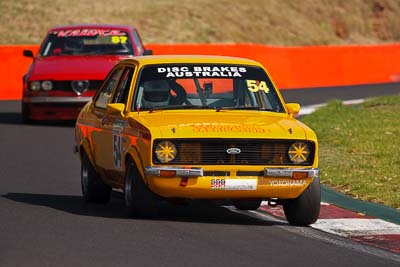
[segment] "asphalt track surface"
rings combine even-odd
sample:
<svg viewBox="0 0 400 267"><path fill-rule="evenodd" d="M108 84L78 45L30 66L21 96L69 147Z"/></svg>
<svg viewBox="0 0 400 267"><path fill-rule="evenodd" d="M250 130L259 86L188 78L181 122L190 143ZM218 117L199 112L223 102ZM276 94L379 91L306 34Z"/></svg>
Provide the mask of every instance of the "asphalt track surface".
<svg viewBox="0 0 400 267"><path fill-rule="evenodd" d="M80 185L80 163L72 151L74 133L73 124L51 124L25 125L21 122L19 102L15 101L1 101L0 109L0 266L220 266L391 266L399 266L400 260L396 255L307 227L294 227L261 213L239 213L232 209L218 206L213 203L197 202L187 206L173 206L165 204L158 219L152 220L129 218L124 208L123 201L116 195L108 205L85 204L81 196ZM397 84L358 87L306 89L282 91L287 102L298 102L303 105L319 104L332 99L350 100L380 95L400 94L400 88Z"/></svg>

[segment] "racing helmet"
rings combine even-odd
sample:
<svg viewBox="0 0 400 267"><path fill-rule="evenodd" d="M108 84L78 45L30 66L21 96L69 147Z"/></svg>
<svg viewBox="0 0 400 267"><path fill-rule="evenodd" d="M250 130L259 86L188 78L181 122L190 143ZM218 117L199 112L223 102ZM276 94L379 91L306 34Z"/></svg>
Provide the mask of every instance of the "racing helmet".
<svg viewBox="0 0 400 267"><path fill-rule="evenodd" d="M82 50L84 45L83 40L81 37L67 37L64 43L64 49L67 51L80 51Z"/></svg>
<svg viewBox="0 0 400 267"><path fill-rule="evenodd" d="M164 80L155 80L151 81L147 81L143 83L143 96L142 101L143 107L147 108L151 108L156 107L168 105L170 100L171 95L170 94L170 89L168 81Z"/></svg>

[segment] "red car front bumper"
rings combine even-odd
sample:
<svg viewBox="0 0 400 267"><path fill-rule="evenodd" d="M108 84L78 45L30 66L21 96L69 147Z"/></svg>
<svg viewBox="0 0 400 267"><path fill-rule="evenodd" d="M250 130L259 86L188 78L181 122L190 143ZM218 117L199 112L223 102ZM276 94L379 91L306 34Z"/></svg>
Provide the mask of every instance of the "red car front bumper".
<svg viewBox="0 0 400 267"><path fill-rule="evenodd" d="M22 101L22 114L24 121L34 120L36 121L71 120L75 120L78 116L81 109L92 97L24 97Z"/></svg>

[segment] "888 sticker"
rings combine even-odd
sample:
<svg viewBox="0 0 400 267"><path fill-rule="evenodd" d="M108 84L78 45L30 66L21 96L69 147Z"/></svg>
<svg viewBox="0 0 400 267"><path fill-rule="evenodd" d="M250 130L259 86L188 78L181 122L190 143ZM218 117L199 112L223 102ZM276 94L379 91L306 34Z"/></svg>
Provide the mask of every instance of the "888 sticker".
<svg viewBox="0 0 400 267"><path fill-rule="evenodd" d="M225 188L225 179L212 179L211 182L211 188L215 190L221 190Z"/></svg>

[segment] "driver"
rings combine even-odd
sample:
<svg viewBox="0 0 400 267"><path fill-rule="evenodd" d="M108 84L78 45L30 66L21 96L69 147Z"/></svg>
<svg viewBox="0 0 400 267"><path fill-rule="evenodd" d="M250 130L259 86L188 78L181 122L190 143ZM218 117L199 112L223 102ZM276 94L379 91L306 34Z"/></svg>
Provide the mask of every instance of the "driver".
<svg viewBox="0 0 400 267"><path fill-rule="evenodd" d="M164 80L154 80L152 81L147 81L143 83L143 97L142 101L143 107L147 108L151 108L163 106L168 105L171 97L170 91L170 87L168 81Z"/></svg>

